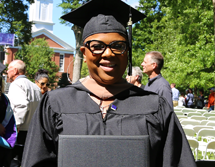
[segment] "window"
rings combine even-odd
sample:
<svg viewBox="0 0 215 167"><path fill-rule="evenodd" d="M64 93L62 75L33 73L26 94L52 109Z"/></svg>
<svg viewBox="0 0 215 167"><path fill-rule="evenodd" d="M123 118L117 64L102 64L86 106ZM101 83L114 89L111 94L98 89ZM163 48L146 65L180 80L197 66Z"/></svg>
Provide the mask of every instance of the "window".
<svg viewBox="0 0 215 167"><path fill-rule="evenodd" d="M59 69L60 67L59 71L61 72L64 72L64 55L62 54L60 54Z"/></svg>

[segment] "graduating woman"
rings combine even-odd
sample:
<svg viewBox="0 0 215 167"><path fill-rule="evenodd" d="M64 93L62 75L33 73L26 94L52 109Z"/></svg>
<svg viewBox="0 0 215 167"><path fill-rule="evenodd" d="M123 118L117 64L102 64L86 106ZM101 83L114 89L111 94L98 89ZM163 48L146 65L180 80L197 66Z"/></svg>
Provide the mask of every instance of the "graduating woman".
<svg viewBox="0 0 215 167"><path fill-rule="evenodd" d="M129 136L140 135L148 135L150 143L150 167L170 166L181 167L187 166L191 167L195 166L195 162L191 150L184 133L178 120L172 109L165 99L154 93L145 91L133 85L126 82L122 77L126 69L128 63L128 59L131 60L131 49L128 56L129 49L130 49L127 31L125 27L129 19L129 13L132 13L132 21L136 22L144 17L144 15L119 0L92 0L79 8L62 17L64 19L84 28L83 33L83 46L80 48L84 56L84 60L87 64L90 76L70 86L46 93L43 98L32 120L28 134L23 156L22 167L40 167L47 166L52 167L57 167L58 149L58 143L59 135L125 135ZM129 66L131 69L131 61L129 61ZM108 167L108 164L103 165Z"/></svg>

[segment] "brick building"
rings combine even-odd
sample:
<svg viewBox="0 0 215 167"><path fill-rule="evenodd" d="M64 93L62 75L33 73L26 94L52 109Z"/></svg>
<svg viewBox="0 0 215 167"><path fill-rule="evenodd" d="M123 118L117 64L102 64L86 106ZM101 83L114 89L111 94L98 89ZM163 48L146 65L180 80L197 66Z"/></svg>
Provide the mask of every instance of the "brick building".
<svg viewBox="0 0 215 167"><path fill-rule="evenodd" d="M53 4L53 0L35 0L35 3L30 6L29 21L33 21L35 23L32 27L32 38L43 38L47 41L49 46L54 49L55 54L54 55L53 61L58 65L60 70L59 71L57 75L59 75L62 73L67 73L67 71L70 75L70 78L72 78L73 67L73 63L70 63L73 61L74 55L74 48L53 34L53 29L54 23L52 22ZM8 64L12 61L14 60L15 54L20 47L21 46L8 46L4 49L8 54L5 55L5 59L4 64Z"/></svg>

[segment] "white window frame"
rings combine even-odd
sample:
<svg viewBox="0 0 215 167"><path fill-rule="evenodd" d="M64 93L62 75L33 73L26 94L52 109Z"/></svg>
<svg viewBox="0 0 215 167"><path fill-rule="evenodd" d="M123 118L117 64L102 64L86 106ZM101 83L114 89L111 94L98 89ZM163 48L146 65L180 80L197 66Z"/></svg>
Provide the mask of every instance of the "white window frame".
<svg viewBox="0 0 215 167"><path fill-rule="evenodd" d="M59 64L59 72L64 72L64 67L65 55L62 53L60 53ZM61 56L63 56L62 60L61 57ZM61 64L62 64L62 65L61 66Z"/></svg>

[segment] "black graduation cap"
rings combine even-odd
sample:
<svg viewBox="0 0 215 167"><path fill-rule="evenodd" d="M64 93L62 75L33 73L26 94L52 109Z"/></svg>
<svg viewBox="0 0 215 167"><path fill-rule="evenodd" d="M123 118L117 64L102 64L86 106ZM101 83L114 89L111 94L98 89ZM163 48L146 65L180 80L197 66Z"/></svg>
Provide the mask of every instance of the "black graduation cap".
<svg viewBox="0 0 215 167"><path fill-rule="evenodd" d="M131 75L132 59L132 53L131 49L132 45L131 43L132 35L131 36L132 28L132 22L135 23L142 19L146 17L146 16L135 9L128 5L124 2L120 0L91 0L80 7L74 10L69 13L62 16L61 18L74 24L83 28L84 28L83 33L82 40L84 41L88 36L99 33L117 32L127 36L127 31L125 27L129 26L129 34L128 39L129 37L129 75ZM130 23L128 26L128 22Z"/></svg>

